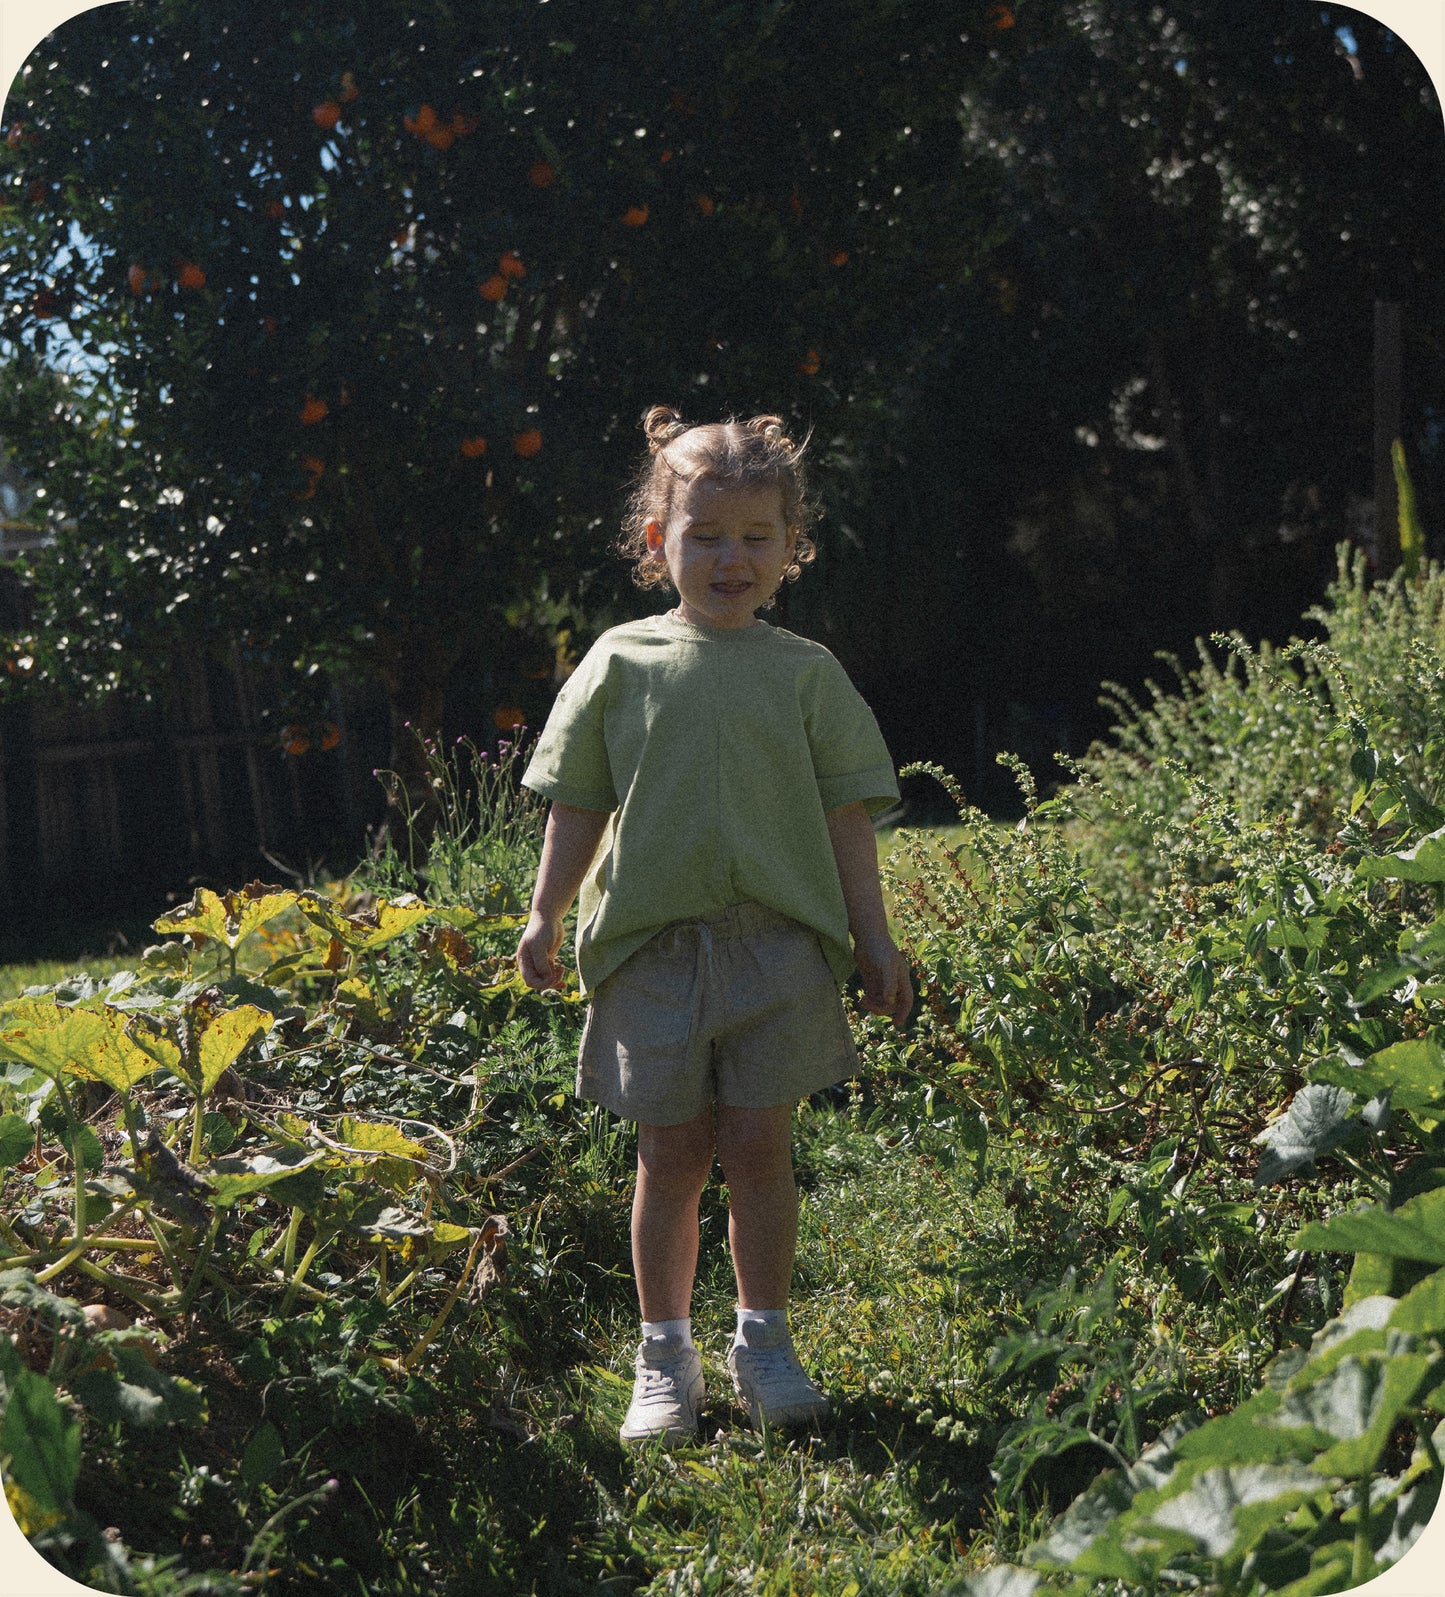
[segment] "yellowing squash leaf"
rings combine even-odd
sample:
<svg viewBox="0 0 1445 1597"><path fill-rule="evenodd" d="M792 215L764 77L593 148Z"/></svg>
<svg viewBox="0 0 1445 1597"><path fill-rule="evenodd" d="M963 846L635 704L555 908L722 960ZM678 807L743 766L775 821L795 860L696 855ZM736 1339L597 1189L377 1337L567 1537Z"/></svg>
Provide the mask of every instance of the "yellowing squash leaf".
<svg viewBox="0 0 1445 1597"><path fill-rule="evenodd" d="M126 1091L167 1061L137 1046L126 1033L127 1017L112 1010L71 1009L44 998L22 998L4 1006L0 1013L0 1055L32 1065L55 1079L65 1075L100 1080L118 1091Z"/></svg>
<svg viewBox="0 0 1445 1597"><path fill-rule="evenodd" d="M201 887L189 902L155 921L152 927L159 933L177 933L219 941L232 951L247 936L297 903L298 896L295 892L255 881L240 889L220 895Z"/></svg>
<svg viewBox="0 0 1445 1597"><path fill-rule="evenodd" d="M313 923L327 931L347 948L358 951L375 949L403 934L432 913L431 908L413 894L404 894L393 900L378 900L373 908L351 915L342 912L328 899L312 891L297 895L297 905Z"/></svg>
<svg viewBox="0 0 1445 1597"><path fill-rule="evenodd" d="M223 1073L256 1037L269 1031L274 1023L274 1017L249 1003L219 1014L206 1028L200 1037L199 1052L202 1092L208 1092Z"/></svg>

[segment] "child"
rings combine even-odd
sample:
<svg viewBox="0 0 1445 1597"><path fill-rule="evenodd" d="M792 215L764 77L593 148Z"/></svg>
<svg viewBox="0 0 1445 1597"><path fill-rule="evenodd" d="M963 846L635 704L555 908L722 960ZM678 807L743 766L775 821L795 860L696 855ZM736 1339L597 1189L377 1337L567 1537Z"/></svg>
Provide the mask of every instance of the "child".
<svg viewBox="0 0 1445 1597"><path fill-rule="evenodd" d="M638 1123L638 1170L632 1215L632 1251L643 1326L632 1402L620 1433L627 1444L694 1435L704 1385L689 1314L698 1245L698 1203L716 1151L727 1184L739 1310L728 1370L754 1425L820 1421L828 1405L795 1356L785 1314L796 1243L797 1207L789 1136L795 1101L853 1074L858 1062L837 987L857 962L865 982L865 1006L902 1024L913 1003L907 964L888 934L870 816L899 796L894 770L874 718L829 650L756 617L813 556L801 454L775 417L687 427L675 411L656 406L643 419L650 453L635 486L620 550L635 558L634 577L644 588L670 583L680 598L674 610L605 631L561 690L522 780L552 800L530 916L515 958L531 988L560 985L563 919L578 891L577 968L590 1003L578 1061L578 1093Z"/></svg>

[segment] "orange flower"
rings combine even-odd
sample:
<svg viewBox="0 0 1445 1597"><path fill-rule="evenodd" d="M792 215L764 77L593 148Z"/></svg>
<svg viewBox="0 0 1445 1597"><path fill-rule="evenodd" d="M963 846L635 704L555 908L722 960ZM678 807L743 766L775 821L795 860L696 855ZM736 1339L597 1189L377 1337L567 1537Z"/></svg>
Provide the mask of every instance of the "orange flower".
<svg viewBox="0 0 1445 1597"><path fill-rule="evenodd" d="M458 136L465 136L475 132L481 124L479 118L473 115L465 115L457 113L452 116L450 126L452 131Z"/></svg>
<svg viewBox="0 0 1445 1597"><path fill-rule="evenodd" d="M621 219L624 225L632 227L639 227L645 224L648 219L649 211L646 205L629 207L623 214Z"/></svg>
<svg viewBox="0 0 1445 1597"><path fill-rule="evenodd" d="M325 462L318 457L309 456L302 459L301 464L304 470L318 477L325 473Z"/></svg>
<svg viewBox="0 0 1445 1597"><path fill-rule="evenodd" d="M193 290L203 287L207 279L204 271L195 262L181 262L177 282L182 289Z"/></svg>
<svg viewBox="0 0 1445 1597"><path fill-rule="evenodd" d="M129 288L133 295L139 296L144 292L146 283L146 275L144 269L139 264L134 264L128 269L127 278Z"/></svg>
<svg viewBox="0 0 1445 1597"><path fill-rule="evenodd" d="M536 456L542 448L542 435L540 431L534 428L516 435L513 440L513 450L519 457L528 458Z"/></svg>
<svg viewBox="0 0 1445 1597"><path fill-rule="evenodd" d="M520 278L525 276L525 266L519 257L514 251L508 250L502 254L499 260L499 271L504 278Z"/></svg>
<svg viewBox="0 0 1445 1597"><path fill-rule="evenodd" d="M330 751L339 745L341 735L340 731L335 723L328 721L322 723L320 746L323 751Z"/></svg>
<svg viewBox="0 0 1445 1597"><path fill-rule="evenodd" d="M423 103L415 119L404 115L403 121L405 128L416 136L425 137L437 124L436 112L430 104Z"/></svg>
<svg viewBox="0 0 1445 1597"><path fill-rule="evenodd" d="M460 451L466 458L476 458L485 453L487 446L487 439L479 434L461 439Z"/></svg>
<svg viewBox="0 0 1445 1597"><path fill-rule="evenodd" d="M352 72L348 70L343 73L341 81L342 87L340 98L342 103L348 103L359 96L359 91Z"/></svg>
<svg viewBox="0 0 1445 1597"><path fill-rule="evenodd" d="M659 158L660 164L667 164L673 157L673 151L670 149L664 149L660 154Z"/></svg>
<svg viewBox="0 0 1445 1597"><path fill-rule="evenodd" d="M313 107L312 118L317 126L326 131L334 129L340 119L341 113L340 105L335 101L325 101Z"/></svg>
<svg viewBox="0 0 1445 1597"><path fill-rule="evenodd" d="M507 291L507 279L497 273L480 285L479 292L483 298L494 303L500 302L504 297Z"/></svg>
<svg viewBox="0 0 1445 1597"><path fill-rule="evenodd" d="M448 126L436 126L423 134L424 139L435 148L442 150L449 149L455 141L456 135L452 128Z"/></svg>
<svg viewBox="0 0 1445 1597"><path fill-rule="evenodd" d="M513 705L503 705L496 708L494 712L494 724L501 730L513 730L525 724L525 713L520 707Z"/></svg>
<svg viewBox="0 0 1445 1597"><path fill-rule="evenodd" d="M300 419L303 425L310 425L318 423L323 420L328 413L328 407L325 402L308 395L300 413Z"/></svg>
<svg viewBox="0 0 1445 1597"><path fill-rule="evenodd" d="M547 188L553 183L556 174L552 166L546 160L538 160L528 170L528 180L531 185L538 188Z"/></svg>
<svg viewBox="0 0 1445 1597"><path fill-rule="evenodd" d="M292 723L283 728L281 734L281 746L286 755L297 756L305 754L310 749L310 741L306 734L306 728L298 723Z"/></svg>
<svg viewBox="0 0 1445 1597"><path fill-rule="evenodd" d="M1008 5L999 4L990 8L987 18L993 28L997 31L1004 31L1014 26L1016 21L1015 13Z"/></svg>
<svg viewBox="0 0 1445 1597"><path fill-rule="evenodd" d="M835 250L830 257L831 264L835 267L841 267L847 264L849 257L849 253L845 250Z"/></svg>
<svg viewBox="0 0 1445 1597"><path fill-rule="evenodd" d="M810 348L799 363L798 370L802 373L808 375L815 375L820 369L820 359L817 351Z"/></svg>
<svg viewBox="0 0 1445 1597"><path fill-rule="evenodd" d="M710 216L714 213L715 207L714 201L706 194L700 194L695 197L695 203L703 216Z"/></svg>

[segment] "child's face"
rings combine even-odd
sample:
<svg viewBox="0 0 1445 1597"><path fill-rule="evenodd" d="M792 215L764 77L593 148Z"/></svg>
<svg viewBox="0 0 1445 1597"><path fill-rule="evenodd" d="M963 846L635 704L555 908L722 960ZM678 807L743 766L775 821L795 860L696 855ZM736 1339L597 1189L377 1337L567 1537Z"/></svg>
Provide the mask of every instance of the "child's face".
<svg viewBox="0 0 1445 1597"><path fill-rule="evenodd" d="M791 559L796 538L784 522L781 489L774 485L741 488L700 476L678 486L665 527L654 521L646 527L648 550L663 555L672 581L680 596L678 615L690 624L715 628L739 628L753 625L756 611L774 594Z"/></svg>

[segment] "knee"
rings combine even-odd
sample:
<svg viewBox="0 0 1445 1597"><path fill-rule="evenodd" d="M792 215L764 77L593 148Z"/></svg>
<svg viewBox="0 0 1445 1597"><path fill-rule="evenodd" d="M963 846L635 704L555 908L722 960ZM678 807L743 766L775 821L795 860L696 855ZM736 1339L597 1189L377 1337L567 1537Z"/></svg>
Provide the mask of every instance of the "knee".
<svg viewBox="0 0 1445 1597"><path fill-rule="evenodd" d="M751 1189L783 1183L791 1183L793 1177L789 1128L785 1121L780 1127L773 1119L744 1116L720 1123L717 1135L717 1150L724 1177L730 1189L745 1188Z"/></svg>
<svg viewBox="0 0 1445 1597"><path fill-rule="evenodd" d="M715 1149L711 1112L698 1120L676 1126L643 1126L639 1128L638 1151L639 1173L653 1189L663 1187L676 1192L698 1194L706 1183Z"/></svg>

